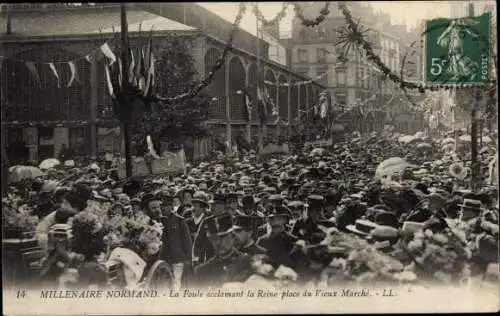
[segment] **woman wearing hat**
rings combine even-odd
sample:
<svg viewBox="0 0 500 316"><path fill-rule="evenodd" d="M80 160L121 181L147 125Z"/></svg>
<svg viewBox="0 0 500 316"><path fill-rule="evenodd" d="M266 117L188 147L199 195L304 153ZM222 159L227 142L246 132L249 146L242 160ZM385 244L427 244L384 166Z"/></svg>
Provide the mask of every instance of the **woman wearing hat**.
<svg viewBox="0 0 500 316"><path fill-rule="evenodd" d="M192 211L187 214L184 214L184 218L186 218L186 221L193 239L198 231L201 224L203 220L207 214L210 206L209 204L208 197L204 192L199 191L194 194L192 201L192 207L193 205Z"/></svg>
<svg viewBox="0 0 500 316"><path fill-rule="evenodd" d="M205 263L195 267L195 285L206 287L219 287L228 282L245 282L253 273L251 265L251 258L235 249L234 240L232 233L234 228L232 218L230 214L222 214L209 217L203 222L205 227L204 231L208 240L215 250L215 255Z"/></svg>

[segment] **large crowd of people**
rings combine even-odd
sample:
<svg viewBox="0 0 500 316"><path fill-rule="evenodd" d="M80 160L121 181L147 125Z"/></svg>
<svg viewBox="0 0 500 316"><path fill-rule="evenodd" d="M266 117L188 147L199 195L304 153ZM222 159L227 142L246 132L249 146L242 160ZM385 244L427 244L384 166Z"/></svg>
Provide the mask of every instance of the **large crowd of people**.
<svg viewBox="0 0 500 316"><path fill-rule="evenodd" d="M221 287L229 284L329 285L342 283L371 284L432 283L447 284L498 281L498 174L492 173L489 162L496 154L496 135L490 132L490 140L480 148L481 176L477 186L471 184L469 144L465 138L455 145L452 134L432 138L422 134L405 136L387 132L362 136L355 133L341 140L296 146L292 152L263 156L251 150L226 154L219 152L211 159L191 166L181 175L159 175L138 179L121 180L106 166L95 163L80 166L73 161L62 161L40 169L24 166L12 167L8 195L2 200L5 256L10 264L7 280L13 282L24 275L34 283L56 288L120 287L133 288L151 284L152 272L162 261L167 268L158 285L176 289L193 286ZM9 273L25 266L29 273Z"/></svg>

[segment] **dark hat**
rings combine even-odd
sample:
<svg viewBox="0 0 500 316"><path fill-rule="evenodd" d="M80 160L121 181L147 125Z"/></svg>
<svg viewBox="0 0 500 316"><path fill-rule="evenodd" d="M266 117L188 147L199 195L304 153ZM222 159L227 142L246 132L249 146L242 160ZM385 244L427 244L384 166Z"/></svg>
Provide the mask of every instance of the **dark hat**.
<svg viewBox="0 0 500 316"><path fill-rule="evenodd" d="M213 202L213 204L226 204L228 200L227 197L227 195L220 193L215 193L212 200Z"/></svg>
<svg viewBox="0 0 500 316"><path fill-rule="evenodd" d="M242 208L245 209L253 209L256 207L256 203L254 198L253 195L247 195L242 198Z"/></svg>
<svg viewBox="0 0 500 316"><path fill-rule="evenodd" d="M290 217L291 215L290 211L287 207L281 206L269 205L266 209L267 215L268 213L269 218L276 217L280 217L278 216L285 217Z"/></svg>
<svg viewBox="0 0 500 316"><path fill-rule="evenodd" d="M142 204L146 206L146 205L152 201L157 200L161 201L162 200L161 196L156 194L153 192L148 192L143 196L141 200Z"/></svg>
<svg viewBox="0 0 500 316"><path fill-rule="evenodd" d="M138 180L134 179L126 182L123 186L123 193L127 194L127 195L132 197L134 196L141 191L142 185L142 183Z"/></svg>
<svg viewBox="0 0 500 316"><path fill-rule="evenodd" d="M220 236L228 234L232 232L234 228L233 227L233 222L231 214L223 214L216 216L212 216L205 219L204 224L206 230L206 234L209 236L215 235Z"/></svg>
<svg viewBox="0 0 500 316"><path fill-rule="evenodd" d="M254 221L253 217L249 216L241 215L236 215L233 219L234 229L238 229L249 230L253 229Z"/></svg>
<svg viewBox="0 0 500 316"><path fill-rule="evenodd" d="M324 197L319 195L309 195L308 198L308 210L317 210L321 209L324 205Z"/></svg>
<svg viewBox="0 0 500 316"><path fill-rule="evenodd" d="M63 208L58 208L60 209L57 209L55 214L54 219L57 224L63 224L67 223L68 219L73 216L76 215L76 212L72 210Z"/></svg>
<svg viewBox="0 0 500 316"><path fill-rule="evenodd" d="M398 217L394 214L390 212L380 212L377 214L375 214L374 222L379 225L395 227L396 229L399 225L399 221Z"/></svg>
<svg viewBox="0 0 500 316"><path fill-rule="evenodd" d="M283 202L283 197L279 194L273 194L269 196L268 200L272 203L279 204Z"/></svg>

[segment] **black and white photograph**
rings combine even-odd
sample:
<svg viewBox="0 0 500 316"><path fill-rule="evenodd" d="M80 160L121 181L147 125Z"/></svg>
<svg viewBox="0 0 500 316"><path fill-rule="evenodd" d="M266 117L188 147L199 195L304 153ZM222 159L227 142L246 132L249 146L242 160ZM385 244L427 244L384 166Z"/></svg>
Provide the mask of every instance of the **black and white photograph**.
<svg viewBox="0 0 500 316"><path fill-rule="evenodd" d="M500 308L497 38L496 1L367 1L323 2L290 2L0 3L0 70L2 182L2 266L4 311L6 315L188 314L319 313L498 312Z"/></svg>

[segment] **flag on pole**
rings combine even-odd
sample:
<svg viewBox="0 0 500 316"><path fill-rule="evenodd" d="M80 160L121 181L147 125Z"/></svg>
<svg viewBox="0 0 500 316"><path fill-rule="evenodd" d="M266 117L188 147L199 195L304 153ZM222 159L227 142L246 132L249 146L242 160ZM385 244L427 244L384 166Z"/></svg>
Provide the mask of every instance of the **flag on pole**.
<svg viewBox="0 0 500 316"><path fill-rule="evenodd" d="M144 95L149 95L152 93L154 82L154 75L155 59L153 54L151 54L149 60L150 63L148 73L146 79L146 84L144 92Z"/></svg>
<svg viewBox="0 0 500 316"><path fill-rule="evenodd" d="M129 68L129 83L133 84L134 82L134 74L135 64L135 60L134 56L133 51L134 50L130 49L130 54L131 60Z"/></svg>
<svg viewBox="0 0 500 316"><path fill-rule="evenodd" d="M139 24L139 34L137 42L136 54L135 55L137 60L136 61L134 78L134 83L137 83L139 86L140 77L143 70L143 60L142 39L142 31L141 33L142 24Z"/></svg>
<svg viewBox="0 0 500 316"><path fill-rule="evenodd" d="M110 60L110 65L114 64L116 61L116 57L112 50L111 49L108 43L104 43L100 48L101 52Z"/></svg>
<svg viewBox="0 0 500 316"><path fill-rule="evenodd" d="M76 77L76 68L75 63L74 61L70 61L69 63L68 61L68 65L70 69L70 79L67 85L67 87L71 87L72 84Z"/></svg>
<svg viewBox="0 0 500 316"><path fill-rule="evenodd" d="M243 89L243 103L245 104L246 112L245 110L246 116L246 120L249 121L250 121L252 109L253 109L253 103L251 97L246 89Z"/></svg>
<svg viewBox="0 0 500 316"><path fill-rule="evenodd" d="M114 92L113 85L111 79L109 67L108 65L105 65L105 69L106 77L108 88L110 95L110 96L114 97Z"/></svg>
<svg viewBox="0 0 500 316"><path fill-rule="evenodd" d="M60 81L59 76L55 67L54 63L50 62L52 63L49 63L49 66L53 73L57 79L57 85L60 89Z"/></svg>
<svg viewBox="0 0 500 316"><path fill-rule="evenodd" d="M37 84L41 87L41 81L36 67L34 63L32 62L25 62L25 63L27 67L30 71L34 78Z"/></svg>

